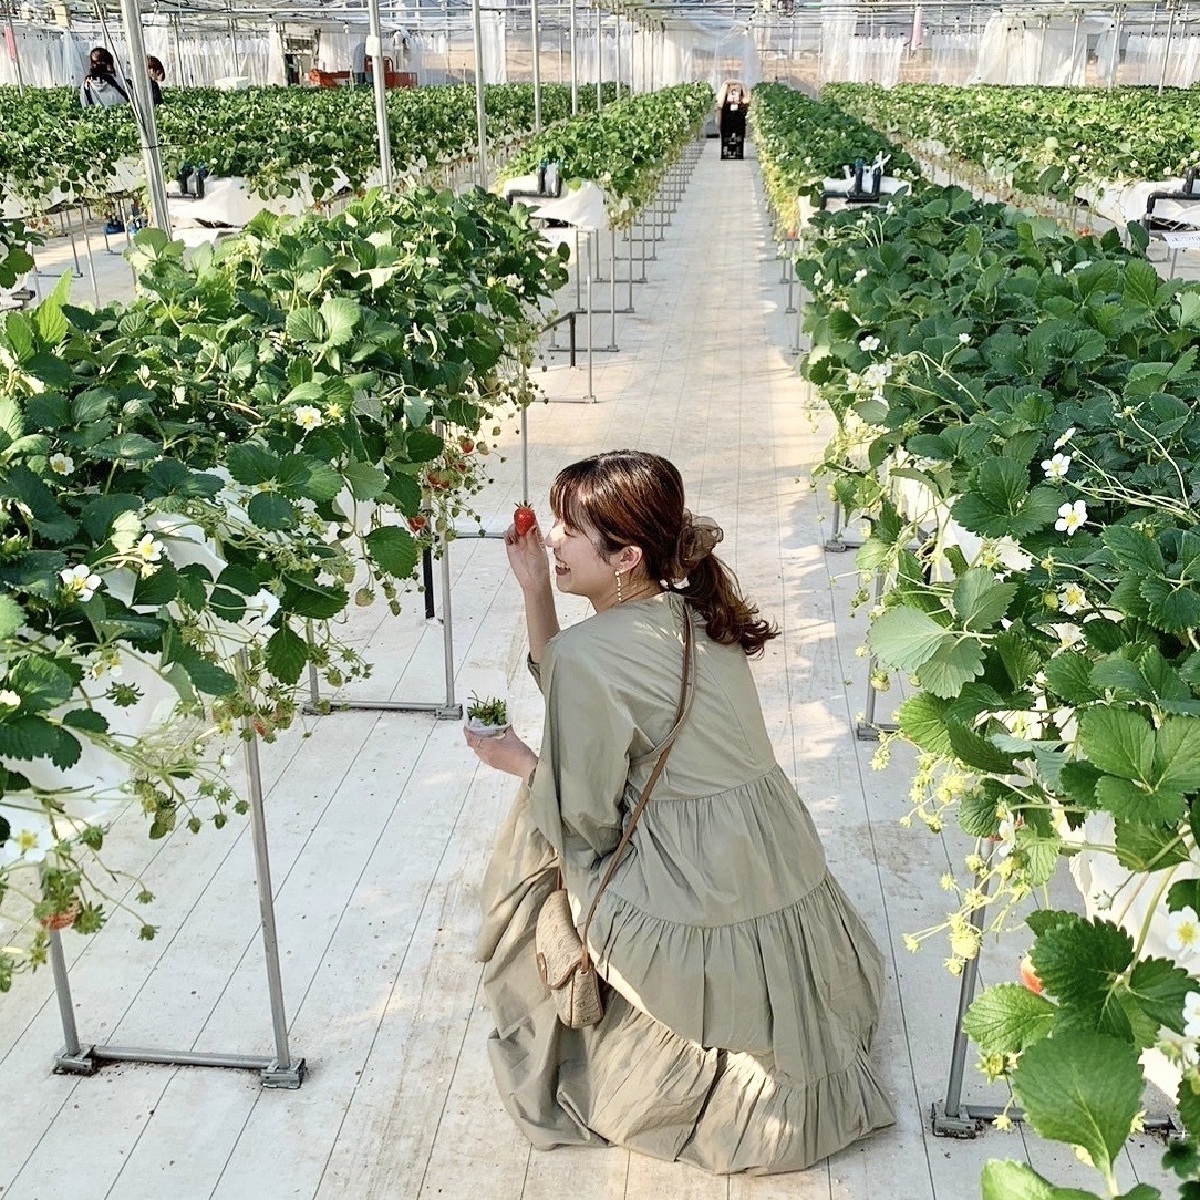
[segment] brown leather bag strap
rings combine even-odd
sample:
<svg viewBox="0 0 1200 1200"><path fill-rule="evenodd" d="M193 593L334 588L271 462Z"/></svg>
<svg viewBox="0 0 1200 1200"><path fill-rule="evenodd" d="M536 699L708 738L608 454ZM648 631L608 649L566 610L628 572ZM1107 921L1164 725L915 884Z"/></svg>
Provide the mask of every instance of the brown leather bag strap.
<svg viewBox="0 0 1200 1200"><path fill-rule="evenodd" d="M582 933L582 947L581 970L590 970L590 953L588 943L588 932L600 898L611 881L630 842L634 831L645 809L653 789L661 774L694 698L694 633L691 612L684 601L684 657L680 696L674 725L659 748L659 757L625 828L589 908Z"/></svg>

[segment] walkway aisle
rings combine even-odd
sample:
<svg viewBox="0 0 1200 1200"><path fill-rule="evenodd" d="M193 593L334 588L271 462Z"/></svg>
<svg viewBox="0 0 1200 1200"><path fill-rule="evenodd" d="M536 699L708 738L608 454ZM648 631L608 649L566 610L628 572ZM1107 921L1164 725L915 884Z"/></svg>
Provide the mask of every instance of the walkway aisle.
<svg viewBox="0 0 1200 1200"><path fill-rule="evenodd" d="M902 827L910 762L899 749L888 772L871 771L872 748L851 738L850 722L863 703L862 621L848 618L853 563L821 550L829 504L809 480L831 427L793 371L792 330L753 160L723 162L710 141L630 315L618 320L619 353L597 355L596 403L539 405L529 416L531 485L540 513L556 469L595 450L631 445L668 454L683 470L691 507L724 525L724 552L750 595L783 630L755 671L777 753L811 807L835 870L886 952L890 975L877 1053L899 1125L796 1177L721 1180L619 1151L533 1153L511 1125L495 1093L485 1049L488 1022L473 956L479 881L514 788L476 764L455 725L417 715L346 712L308 720L265 751L271 848L292 1044L312 1071L300 1093L266 1093L246 1074L144 1067L110 1068L91 1080L52 1076L47 1068L60 1040L48 970L0 998L0 1094L10 1099L0 1146L2 1200L334 1200L877 1200L971 1200L987 1157L1026 1157L1061 1182L1092 1184L1074 1158L993 1132L974 1142L939 1142L926 1134L926 1111L944 1085L957 990L935 942L915 958L902 949L902 934L939 923L947 900L936 884L962 845ZM123 917L97 939L67 938L82 1037L96 1040L265 1054L271 1042L246 825L149 844L137 817L113 831L112 851L156 892L157 940L139 943ZM452 554L457 693L507 693L517 730L537 743L541 700L525 671L520 608L497 541L461 539ZM369 644L376 672L359 694L441 698L441 630L422 622L418 597L398 621L379 608L355 612L348 634ZM519 439L510 428L479 508L489 528L505 525L520 487ZM553 364L542 379L551 398L579 401L586 373ZM1149 1141L1122 1165L1122 1185L1157 1180L1158 1147ZM1014 948L984 958L988 976L1013 977ZM983 1099L971 1054L967 1095Z"/></svg>

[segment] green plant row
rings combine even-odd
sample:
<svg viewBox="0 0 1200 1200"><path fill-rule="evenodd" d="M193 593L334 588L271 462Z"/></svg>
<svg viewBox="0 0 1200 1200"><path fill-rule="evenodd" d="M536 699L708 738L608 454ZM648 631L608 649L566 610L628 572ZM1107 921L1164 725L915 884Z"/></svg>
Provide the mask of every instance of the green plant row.
<svg viewBox="0 0 1200 1200"><path fill-rule="evenodd" d="M506 179L531 172L542 162L557 162L565 181L591 180L599 184L620 203L621 211L636 210L652 198L660 177L682 144L696 135L712 106L714 96L708 84L684 84L654 93L629 96L603 108L599 113L561 122L527 144L510 162L504 172Z"/></svg>
<svg viewBox="0 0 1200 1200"><path fill-rule="evenodd" d="M292 194L307 176L318 201L332 191L339 172L357 190L378 165L373 94L371 88L309 89L271 87L232 92L193 88L168 90L155 113L167 176L172 179L184 163L205 164L214 175L245 177L263 197ZM130 107L82 109L73 89L28 89L23 96L12 86L0 88L0 185L33 205L58 190L67 199L97 199L110 191L119 159L141 153ZM389 91L387 105L394 164L400 172L423 160L429 164L450 161L470 152L477 141L474 87L458 85ZM533 130L534 98L530 84L492 85L486 89L489 138L501 140ZM543 120L559 121L570 114L570 90L561 84L543 86ZM595 89L583 89L579 95L585 111L595 104Z"/></svg>
<svg viewBox="0 0 1200 1200"><path fill-rule="evenodd" d="M1050 194L1068 200L1078 187L1133 180L1153 180L1180 176L1188 167L1200 164L1200 146L1196 139L1196 104L1193 92L1169 91L1160 96L1146 89L1091 90L1075 88L916 85L903 84L891 89L861 84L834 84L825 89L822 96L912 146L936 142L957 159L982 166L995 183L1008 182L1026 194Z"/></svg>
<svg viewBox="0 0 1200 1200"><path fill-rule="evenodd" d="M211 750L248 718L268 738L294 717L296 685L311 663L334 688L366 668L358 654L339 644L333 624L349 607L383 598L394 611L433 529L446 529L486 468L486 436L501 412L526 401L540 301L562 284L565 273L522 214L480 190L462 196L422 189L388 197L373 192L335 217L257 218L237 240L190 256L156 229L138 234L133 255L143 292L133 304L91 311L70 307L59 292L32 311L0 316L0 497L6 510L0 570L0 914L6 926L0 985L45 954L44 921L66 914L82 932L98 929L106 913L82 862L104 839L90 815L99 801L139 804L159 837L184 819L196 831L209 810L219 825L237 802Z"/></svg>
<svg viewBox="0 0 1200 1200"><path fill-rule="evenodd" d="M798 197L817 198L827 177L842 177L844 167L861 160L868 164L881 155L892 157L886 171L912 181L921 174L909 154L869 125L832 104L819 102L781 84L760 84L754 89L749 113L768 197L779 226L790 233L796 230Z"/></svg>
<svg viewBox="0 0 1200 1200"><path fill-rule="evenodd" d="M816 217L796 270L812 295L805 318L813 342L802 369L838 415L839 432L826 461L842 503L866 512L871 533L857 560L864 572L883 571L891 585L871 622L868 645L885 669L909 676L916 691L897 710L902 735L921 751L912 790L915 813L936 831L952 814L978 843L948 922L953 972L978 953L982 938L968 921L992 891L990 929L1007 928L1017 905L1048 882L1060 858L1082 850L1113 853L1130 874L1118 895L1094 897L1094 917L1045 910L1032 917L1034 968L1046 987L1040 996L1015 983L988 988L975 1003L966 1022L990 1077L1008 1079L1031 1125L1044 1136L1076 1146L1104 1177L1104 1196L1118 1195L1115 1164L1142 1108L1141 1050L1157 1046L1183 1073L1176 1100L1186 1129L1165 1158L1192 1190L1200 1161L1200 952L1200 883L1180 868L1199 862L1200 802L1200 286L1162 280L1137 249L1124 249L1116 234L1084 239L957 189L929 188L881 207ZM985 1198L1093 1196L1054 1187L1023 1164L994 1162L985 1172ZM1168 920L1172 957L1146 950L1150 919ZM1119 917L1142 887L1158 899L1143 924ZM1143 1184L1127 1196L1153 1200L1161 1192Z"/></svg>
<svg viewBox="0 0 1200 1200"><path fill-rule="evenodd" d="M35 263L29 251L32 246L41 242L41 237L34 231L26 227L25 222L18 220L0 220L0 288L11 289L18 280L34 267ZM0 204L3 203L4 192L0 188Z"/></svg>

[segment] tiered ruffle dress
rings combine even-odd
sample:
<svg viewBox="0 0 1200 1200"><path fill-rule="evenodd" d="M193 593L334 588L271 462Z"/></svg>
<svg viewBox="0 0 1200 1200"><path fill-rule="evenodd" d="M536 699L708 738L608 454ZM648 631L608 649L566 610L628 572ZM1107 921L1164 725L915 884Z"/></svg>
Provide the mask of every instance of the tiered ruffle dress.
<svg viewBox="0 0 1200 1200"><path fill-rule="evenodd" d="M604 611L558 635L548 646L539 669L547 716L533 788L522 787L493 854L484 885L484 923L479 946L487 998L497 1024L488 1048L504 1105L535 1147L618 1144L662 1159L686 1161L715 1173L800 1170L895 1119L868 1057L879 1006L883 962L866 928L827 868L811 817L775 760L745 654L707 639L696 615L694 703L623 861L601 899L589 936L607 989L602 1023L580 1031L563 1027L536 970L533 941L538 910L555 883L558 857L579 924L655 761L654 750L671 728L679 696L685 604L678 595L666 594Z"/></svg>

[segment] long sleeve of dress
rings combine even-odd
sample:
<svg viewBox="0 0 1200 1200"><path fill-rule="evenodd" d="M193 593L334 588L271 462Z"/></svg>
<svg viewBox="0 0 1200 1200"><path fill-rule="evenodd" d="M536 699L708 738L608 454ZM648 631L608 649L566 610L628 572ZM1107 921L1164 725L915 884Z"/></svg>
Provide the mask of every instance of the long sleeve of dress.
<svg viewBox="0 0 1200 1200"><path fill-rule="evenodd" d="M542 746L531 792L531 810L535 823L559 853L583 866L611 853L620 839L622 828L622 801L629 771L634 729L633 716L586 654L572 652L572 637L553 640L541 664L541 680L546 702Z"/></svg>

